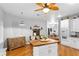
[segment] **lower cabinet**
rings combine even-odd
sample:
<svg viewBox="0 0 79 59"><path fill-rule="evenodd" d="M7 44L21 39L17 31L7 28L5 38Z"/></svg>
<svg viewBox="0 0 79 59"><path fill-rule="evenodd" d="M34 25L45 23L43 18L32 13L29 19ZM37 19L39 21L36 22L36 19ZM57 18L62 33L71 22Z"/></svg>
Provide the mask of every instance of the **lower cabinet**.
<svg viewBox="0 0 79 59"><path fill-rule="evenodd" d="M61 43L59 46L59 55L66 56L79 56L79 38L73 38L71 37L67 39L63 39L62 38Z"/></svg>
<svg viewBox="0 0 79 59"><path fill-rule="evenodd" d="M57 51L58 52L57 48L58 50L57 45L57 43L53 43L55 44L52 44L40 46L33 47L33 56L57 56L58 55Z"/></svg>

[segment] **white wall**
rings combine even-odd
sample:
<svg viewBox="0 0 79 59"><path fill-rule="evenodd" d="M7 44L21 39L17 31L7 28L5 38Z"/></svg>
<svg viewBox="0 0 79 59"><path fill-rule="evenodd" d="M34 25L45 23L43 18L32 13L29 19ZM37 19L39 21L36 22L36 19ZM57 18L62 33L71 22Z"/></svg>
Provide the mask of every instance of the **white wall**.
<svg viewBox="0 0 79 59"><path fill-rule="evenodd" d="M3 28L3 13L1 9L0 10L0 48L3 48L4 42L3 37L3 33L4 29Z"/></svg>
<svg viewBox="0 0 79 59"><path fill-rule="evenodd" d="M4 36L6 40L8 37L14 37L21 36L25 36L26 38L26 40L28 40L30 35L32 35L32 30L30 30L30 26L38 25L44 28L43 29L42 31L41 29L41 34L47 35L47 21L41 18L40 19L26 18L24 20L25 24L26 25L22 27L20 26L19 25L19 24L21 20L22 19L18 17L10 14L6 14L4 21L5 25L4 23Z"/></svg>

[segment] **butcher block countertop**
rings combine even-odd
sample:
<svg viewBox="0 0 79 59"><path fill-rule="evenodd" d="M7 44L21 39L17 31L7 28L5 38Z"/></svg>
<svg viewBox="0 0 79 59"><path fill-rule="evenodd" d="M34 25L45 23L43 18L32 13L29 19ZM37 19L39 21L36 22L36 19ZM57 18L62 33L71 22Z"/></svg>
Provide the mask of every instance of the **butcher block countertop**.
<svg viewBox="0 0 79 59"><path fill-rule="evenodd" d="M45 45L51 44L58 43L61 41L53 39L49 39L43 40L44 39L40 39L38 40L34 40L30 41L30 42L33 47Z"/></svg>

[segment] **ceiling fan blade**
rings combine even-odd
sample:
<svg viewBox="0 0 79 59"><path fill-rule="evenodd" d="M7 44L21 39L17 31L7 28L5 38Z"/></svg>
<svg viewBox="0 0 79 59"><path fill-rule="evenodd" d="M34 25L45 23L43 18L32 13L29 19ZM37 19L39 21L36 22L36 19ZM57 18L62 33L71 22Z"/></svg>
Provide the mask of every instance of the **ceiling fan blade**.
<svg viewBox="0 0 79 59"><path fill-rule="evenodd" d="M36 3L37 5L41 7L45 7L45 3Z"/></svg>
<svg viewBox="0 0 79 59"><path fill-rule="evenodd" d="M59 10L59 7L55 4L57 3L49 3L48 6L49 9L54 10Z"/></svg>
<svg viewBox="0 0 79 59"><path fill-rule="evenodd" d="M49 9L53 10L59 10L59 7L58 6L54 6Z"/></svg>
<svg viewBox="0 0 79 59"><path fill-rule="evenodd" d="M35 11L40 11L44 9L42 8L34 10Z"/></svg>
<svg viewBox="0 0 79 59"><path fill-rule="evenodd" d="M55 4L49 4L48 7L49 9L54 10L59 10L59 7Z"/></svg>
<svg viewBox="0 0 79 59"><path fill-rule="evenodd" d="M56 5L56 3L47 3L48 6Z"/></svg>

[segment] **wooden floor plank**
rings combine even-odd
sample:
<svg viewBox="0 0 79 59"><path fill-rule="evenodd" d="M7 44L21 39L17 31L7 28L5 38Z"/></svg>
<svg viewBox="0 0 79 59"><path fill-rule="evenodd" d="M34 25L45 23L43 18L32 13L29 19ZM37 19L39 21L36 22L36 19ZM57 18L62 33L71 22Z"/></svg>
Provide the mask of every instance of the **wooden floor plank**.
<svg viewBox="0 0 79 59"><path fill-rule="evenodd" d="M27 45L26 47L22 47L11 51L7 51L7 56L32 56L33 52L33 50L32 45ZM79 50L73 48L60 44L58 44L58 55L61 56L79 56Z"/></svg>
<svg viewBox="0 0 79 59"><path fill-rule="evenodd" d="M71 47L60 44L59 47L59 55L62 56L79 56L79 50Z"/></svg>
<svg viewBox="0 0 79 59"><path fill-rule="evenodd" d="M7 56L32 56L32 46L31 45L27 45L26 47L17 48L17 49L9 51L7 51Z"/></svg>

